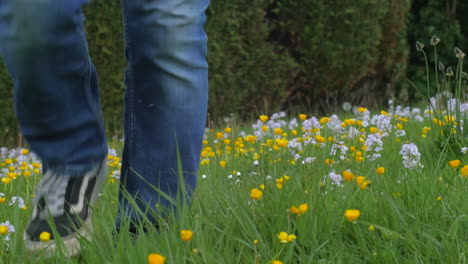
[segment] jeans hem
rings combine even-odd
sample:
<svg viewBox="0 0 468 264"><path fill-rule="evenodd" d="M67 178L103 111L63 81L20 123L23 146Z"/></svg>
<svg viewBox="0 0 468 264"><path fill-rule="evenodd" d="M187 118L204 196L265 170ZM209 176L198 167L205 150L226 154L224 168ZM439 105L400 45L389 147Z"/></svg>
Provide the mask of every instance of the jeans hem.
<svg viewBox="0 0 468 264"><path fill-rule="evenodd" d="M103 158L105 159L102 159L98 162L93 162L88 164L82 165L44 165L43 173L49 172L60 176L73 178L74 177L79 177L83 176L87 173L99 167L104 163L106 162L106 158Z"/></svg>

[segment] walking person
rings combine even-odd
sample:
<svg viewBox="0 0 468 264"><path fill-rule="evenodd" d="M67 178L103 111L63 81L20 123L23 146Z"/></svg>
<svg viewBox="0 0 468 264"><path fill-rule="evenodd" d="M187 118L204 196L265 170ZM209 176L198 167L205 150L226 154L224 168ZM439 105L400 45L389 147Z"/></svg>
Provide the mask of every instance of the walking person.
<svg viewBox="0 0 468 264"><path fill-rule="evenodd" d="M106 178L106 158L108 149L98 95L98 75L90 57L83 26L84 20L82 9L90 0L0 0L0 54L13 81L15 110L22 132L30 147L41 158L43 165L43 175L36 188L32 215L24 234L25 246L31 251L45 251L52 254L57 246L54 235L48 243L40 241L40 234L45 231L54 234L49 224L52 220L67 250L66 255L75 255L80 251L79 236L89 237L88 232L91 228L91 209ZM151 184L173 198L182 184L192 191L196 185L198 164L206 118L208 89L207 38L203 29L206 18L204 12L208 5L208 0L122 0L124 28L125 53L128 63L125 73L124 118L124 146L122 160L119 208L116 225L125 217L137 222L139 217L123 195L124 191L136 198L140 209L158 211L157 204L163 207L171 206L169 201L157 193ZM184 182L179 182L178 171L178 159L182 165ZM157 225L154 215L146 216Z"/></svg>

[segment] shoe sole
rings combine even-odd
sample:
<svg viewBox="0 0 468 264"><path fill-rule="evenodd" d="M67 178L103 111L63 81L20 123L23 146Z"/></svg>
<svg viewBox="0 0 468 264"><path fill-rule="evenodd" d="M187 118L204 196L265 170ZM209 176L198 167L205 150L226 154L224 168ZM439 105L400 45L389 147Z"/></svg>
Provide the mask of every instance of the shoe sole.
<svg viewBox="0 0 468 264"><path fill-rule="evenodd" d="M60 237L63 243L64 251L64 256L69 257L75 256L79 253L81 249L80 238L91 242L91 238L90 234L93 230L92 216L91 209L89 207L90 212L88 217L85 221L83 226L74 233L70 235L65 237ZM24 233L23 238L25 247L29 254L32 255L43 254L47 258L51 257L57 252L56 250L58 246L56 240L46 242L38 241L32 241L28 239L26 233ZM107 160L105 159L101 165L97 178L96 185L91 196L90 207L92 207L96 201L100 191L105 181L107 173Z"/></svg>

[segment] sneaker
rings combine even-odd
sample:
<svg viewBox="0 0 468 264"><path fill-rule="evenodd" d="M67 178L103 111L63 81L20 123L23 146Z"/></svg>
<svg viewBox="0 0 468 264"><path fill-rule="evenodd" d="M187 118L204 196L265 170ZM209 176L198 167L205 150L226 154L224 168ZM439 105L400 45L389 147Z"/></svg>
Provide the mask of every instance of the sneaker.
<svg viewBox="0 0 468 264"><path fill-rule="evenodd" d="M78 254L80 250L80 245L79 238L84 238L90 240L89 234L92 230L92 225L91 208L95 202L105 180L107 169L107 163L105 159L99 166L86 174L82 177L69 178L47 172L43 175L36 189L34 201L34 210L24 235L25 246L30 253L43 253L47 256L54 255L58 243L54 236L54 229L61 239L64 247L64 254L67 256L73 256ZM45 242L40 239L41 232L47 232L51 235L49 241ZM55 227L53 229L50 224Z"/></svg>

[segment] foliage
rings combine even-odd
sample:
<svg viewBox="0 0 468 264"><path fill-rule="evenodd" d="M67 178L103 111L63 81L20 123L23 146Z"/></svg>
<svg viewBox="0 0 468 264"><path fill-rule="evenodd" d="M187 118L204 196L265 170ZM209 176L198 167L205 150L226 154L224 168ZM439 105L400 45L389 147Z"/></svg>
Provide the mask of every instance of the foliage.
<svg viewBox="0 0 468 264"><path fill-rule="evenodd" d="M317 105L330 103L335 105L344 100L350 101L356 104L364 102L369 105L380 101L379 97L385 94L386 85L393 86L398 76L404 72L406 65L406 35L405 28L406 16L410 3L406 0L383 1L377 0L343 1L338 7L335 2L325 1L302 1L296 0L287 2L277 1L273 11L279 21L278 35L282 36L284 46L289 47L296 60L300 63L302 71L302 87L298 93L309 98L311 104Z"/></svg>
<svg viewBox="0 0 468 264"><path fill-rule="evenodd" d="M206 27L209 38L209 51L208 60L210 67L210 85L209 110L211 119L219 119L230 113L238 114L244 117L249 117L253 114L266 113L279 110L289 97L287 87L298 70L297 65L284 49L267 40L273 25L265 14L270 0L249 1L245 0L232 1L228 0L212 1L207 13L208 19Z"/></svg>

